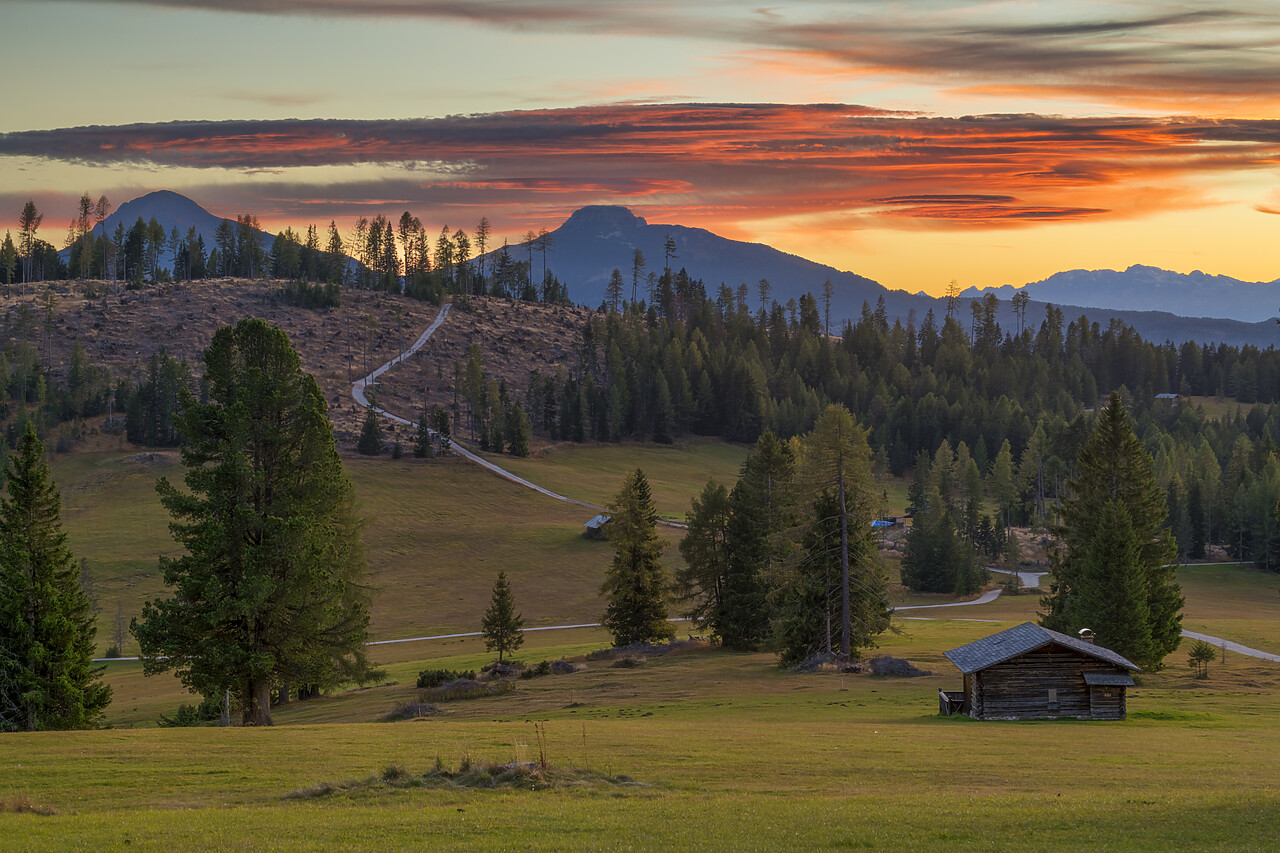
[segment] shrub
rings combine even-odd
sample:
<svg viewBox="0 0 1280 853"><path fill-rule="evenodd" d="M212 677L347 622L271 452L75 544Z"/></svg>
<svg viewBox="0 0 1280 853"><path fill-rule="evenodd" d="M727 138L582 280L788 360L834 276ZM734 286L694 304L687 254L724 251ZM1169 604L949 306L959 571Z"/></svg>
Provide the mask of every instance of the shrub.
<svg viewBox="0 0 1280 853"><path fill-rule="evenodd" d="M445 683L464 679L474 680L476 676L475 670L466 670L468 671L441 669L422 670L418 675L416 686L420 689L437 687Z"/></svg>
<svg viewBox="0 0 1280 853"><path fill-rule="evenodd" d="M891 656L884 655L870 659L871 674L881 676L916 677L931 675L932 673L915 667L909 660L895 658Z"/></svg>
<svg viewBox="0 0 1280 853"><path fill-rule="evenodd" d="M509 681L499 681L488 684L469 679L460 679L422 690L419 696L421 702L456 701L500 695L514 691L514 684Z"/></svg>
<svg viewBox="0 0 1280 853"><path fill-rule="evenodd" d="M544 660L537 665L524 669L520 674L521 679L529 679L551 675L553 670L550 661Z"/></svg>
<svg viewBox="0 0 1280 853"><path fill-rule="evenodd" d="M205 699L198 706L185 704L179 705L175 713L172 717L161 714L157 721L158 727L193 727L207 725L221 717L221 708L215 700Z"/></svg>
<svg viewBox="0 0 1280 853"><path fill-rule="evenodd" d="M437 706L420 701L408 701L399 703L394 707L392 711L382 718L384 722L392 722L415 719L438 715L442 712Z"/></svg>

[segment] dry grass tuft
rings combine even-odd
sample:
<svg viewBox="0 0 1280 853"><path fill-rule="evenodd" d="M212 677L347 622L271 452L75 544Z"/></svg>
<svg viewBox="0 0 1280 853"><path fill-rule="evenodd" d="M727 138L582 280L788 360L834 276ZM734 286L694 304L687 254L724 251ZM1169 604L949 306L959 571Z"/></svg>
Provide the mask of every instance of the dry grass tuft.
<svg viewBox="0 0 1280 853"><path fill-rule="evenodd" d="M52 807L37 804L24 794L16 794L5 797L0 797L0 813L33 814L43 816L51 816L57 813Z"/></svg>

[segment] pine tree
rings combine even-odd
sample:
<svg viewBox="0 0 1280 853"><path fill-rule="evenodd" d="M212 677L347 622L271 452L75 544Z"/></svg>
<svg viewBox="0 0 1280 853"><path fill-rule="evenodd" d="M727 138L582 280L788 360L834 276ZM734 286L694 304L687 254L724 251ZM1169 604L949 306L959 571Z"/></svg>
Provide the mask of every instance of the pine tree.
<svg viewBox="0 0 1280 853"><path fill-rule="evenodd" d="M415 428L413 450L413 455L418 458L429 458L433 455L430 424L428 411L424 409L421 413Z"/></svg>
<svg viewBox="0 0 1280 853"><path fill-rule="evenodd" d="M338 456L324 398L313 376L302 372L300 361L284 332L255 318L218 330L205 354L207 403L184 391L180 423L186 490L180 490L163 478L156 487L173 520L169 527L187 554L161 560L160 569L173 597L147 602L132 628L141 648L146 675L175 670L186 687L205 696L233 695L247 724L270 725L272 689L298 685L314 689L373 678L364 653L369 615L369 590L361 584L365 568L354 507L354 491Z"/></svg>
<svg viewBox="0 0 1280 853"><path fill-rule="evenodd" d="M652 501L650 487L642 470L638 469L626 478L620 491L609 508L611 520L607 528L608 537L615 547L615 557L607 572L601 591L609 596L602 622L613 635L616 647L669 639L675 632L667 620L668 612L664 596L668 583L666 570L660 559L663 544L656 531L657 513Z"/></svg>
<svg viewBox="0 0 1280 853"><path fill-rule="evenodd" d="M712 480L707 483L698 497L693 498L690 511L686 515L688 531L678 545L686 564L676 571L677 592L690 606L684 615L694 621L698 628L723 639L725 635L725 599L729 560L728 532L731 518L731 507L729 493L725 486Z"/></svg>
<svg viewBox="0 0 1280 853"><path fill-rule="evenodd" d="M96 628L89 599L81 585L79 564L68 549L60 521L60 497L45 460L45 448L29 423L6 467L6 496L0 502L0 730L54 730L96 727L111 696L111 688L99 681L104 668L92 665Z"/></svg>
<svg viewBox="0 0 1280 853"><path fill-rule="evenodd" d="M791 446L767 430L758 440L742 466L739 479L730 494L730 515L728 529L728 555L723 596L722 640L727 648L753 650L768 635L772 612L769 590L793 546L788 534L798 522L795 491L796 463Z"/></svg>
<svg viewBox="0 0 1280 853"><path fill-rule="evenodd" d="M1077 556L1076 565L1077 612L1081 619L1092 619L1091 623L1079 626L1093 628L1098 644L1119 652L1135 661L1144 661L1148 665L1162 657L1153 645L1145 573L1138 559L1139 551L1134 529L1125 505L1119 499L1111 499L1099 509L1092 537Z"/></svg>
<svg viewBox="0 0 1280 853"><path fill-rule="evenodd" d="M532 438L532 429L522 403L516 402L512 407L506 419L506 439L508 451L511 455L519 457L527 457L530 452L530 445Z"/></svg>
<svg viewBox="0 0 1280 853"><path fill-rule="evenodd" d="M383 437L380 420L371 406L367 411L357 445L357 451L363 455L380 455L382 451Z"/></svg>
<svg viewBox="0 0 1280 853"><path fill-rule="evenodd" d="M1114 392L1079 454L1076 477L1069 481L1069 493L1060 504L1061 522L1054 530L1062 547L1052 555L1053 579L1049 595L1042 599L1044 626L1069 634L1087 626L1102 640L1116 637L1114 650L1146 668L1159 669L1165 656L1177 648L1180 640L1182 596L1171 564L1177 547L1165 522L1168 513L1165 496L1154 477L1151 458L1136 436L1119 394ZM1135 551L1132 558L1140 583L1134 581L1128 569L1117 569L1103 565L1090 556L1108 548L1115 552L1115 527L1124 527L1117 511L1102 512L1111 503L1119 504L1128 520ZM1142 600L1108 602L1107 611L1099 612L1097 588L1107 587ZM1103 621L1141 613L1145 607L1147 625L1107 624ZM1116 578L1098 576L1115 572Z"/></svg>
<svg viewBox="0 0 1280 853"><path fill-rule="evenodd" d="M482 629L486 650L498 652L498 661L500 665L506 653L516 651L522 644L524 639L522 615L516 613L514 598L505 572L499 572L493 590L490 604L482 620Z"/></svg>
<svg viewBox="0 0 1280 853"><path fill-rule="evenodd" d="M875 637L888 627L887 583L879 567L876 544L869 525L860 525L849 531L842 525L838 491L827 490L817 496L813 503L811 519L801 539L805 557L781 591L779 623L779 664L783 667L797 665L817 653L837 654L847 661L857 649L874 645ZM851 595L844 595L844 578L848 566L855 566ZM850 616L847 626L841 623L846 613Z"/></svg>

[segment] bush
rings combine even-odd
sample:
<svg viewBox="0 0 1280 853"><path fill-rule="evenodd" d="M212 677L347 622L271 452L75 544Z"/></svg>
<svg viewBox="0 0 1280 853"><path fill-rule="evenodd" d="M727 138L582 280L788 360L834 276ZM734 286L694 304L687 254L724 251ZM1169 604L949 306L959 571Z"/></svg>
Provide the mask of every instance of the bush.
<svg viewBox="0 0 1280 853"><path fill-rule="evenodd" d="M871 674L881 676L918 677L931 675L932 673L915 667L909 660L895 658L891 656L883 655L870 660Z"/></svg>
<svg viewBox="0 0 1280 853"><path fill-rule="evenodd" d="M469 679L459 679L459 680L447 682L435 687L422 690L418 696L421 702L457 701L505 694L514 691L514 684L510 681L500 681L488 684Z"/></svg>
<svg viewBox="0 0 1280 853"><path fill-rule="evenodd" d="M194 727L208 725L221 717L221 708L215 700L205 699L198 706L183 704L178 706L174 716L170 717L163 714L157 719L157 726L162 727Z"/></svg>
<svg viewBox="0 0 1280 853"><path fill-rule="evenodd" d="M420 689L437 687L448 682L463 680L474 680L476 676L475 670L466 670L468 671L441 669L422 670L418 675L416 687Z"/></svg>
<svg viewBox="0 0 1280 853"><path fill-rule="evenodd" d="M104 658L118 658L122 657L119 647L115 645L111 645L106 650L104 654Z"/></svg>
<svg viewBox="0 0 1280 853"><path fill-rule="evenodd" d="M534 666L524 669L520 674L520 678L525 679L529 679L551 675L552 673L552 666L549 661L545 660Z"/></svg>
<svg viewBox="0 0 1280 853"><path fill-rule="evenodd" d="M384 722L393 722L405 720L419 719L440 714L441 710L435 705L420 701L405 701L397 704L390 713L382 718Z"/></svg>

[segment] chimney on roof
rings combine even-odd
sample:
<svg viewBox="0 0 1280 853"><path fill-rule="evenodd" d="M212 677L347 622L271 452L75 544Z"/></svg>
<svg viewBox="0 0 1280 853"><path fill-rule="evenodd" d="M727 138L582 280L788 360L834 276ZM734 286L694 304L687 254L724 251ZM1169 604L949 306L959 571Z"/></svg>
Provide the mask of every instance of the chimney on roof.
<svg viewBox="0 0 1280 853"><path fill-rule="evenodd" d="M1093 645L1095 641L1095 634L1093 630L1089 628L1083 628L1078 631L1078 638L1082 641Z"/></svg>

